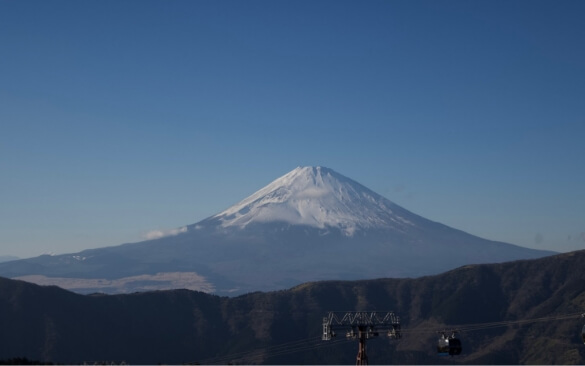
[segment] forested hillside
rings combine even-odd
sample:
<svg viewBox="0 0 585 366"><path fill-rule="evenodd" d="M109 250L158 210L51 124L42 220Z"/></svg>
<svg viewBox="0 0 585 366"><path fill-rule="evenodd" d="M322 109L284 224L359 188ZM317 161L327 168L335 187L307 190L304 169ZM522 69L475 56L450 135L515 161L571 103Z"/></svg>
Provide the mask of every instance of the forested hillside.
<svg viewBox="0 0 585 366"><path fill-rule="evenodd" d="M485 364L582 364L585 359L585 348L579 335L584 322L580 315L585 309L585 250L540 259L488 265L467 266L439 275L413 279L384 279L357 281L329 281L304 284L285 291L246 294L235 298L221 297L185 290L151 292L122 295L79 295L54 287L42 287L24 282L0 278L0 359L20 357L56 363L77 363L103 361L151 364L162 363L187 363L348 364L355 363L358 342L345 340L343 334L330 341L321 341L322 319L328 311L391 310L400 316L403 332L402 340L392 341L382 337L367 342L370 364L429 364L452 363ZM445 359L436 356L436 330L457 328L463 345L463 354Z"/></svg>

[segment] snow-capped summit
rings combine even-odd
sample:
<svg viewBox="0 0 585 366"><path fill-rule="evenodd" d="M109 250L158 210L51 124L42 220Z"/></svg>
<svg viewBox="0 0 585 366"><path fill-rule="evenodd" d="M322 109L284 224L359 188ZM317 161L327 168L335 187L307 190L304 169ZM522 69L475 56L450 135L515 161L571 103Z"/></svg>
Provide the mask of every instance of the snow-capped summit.
<svg viewBox="0 0 585 366"><path fill-rule="evenodd" d="M352 235L357 229L393 227L397 225L412 225L412 222L399 213L406 211L390 201L356 182L328 168L318 166L316 167L299 167L274 181L242 201L215 216L226 227L244 227L252 223L283 222L295 225L305 225L321 228L333 227L341 230L347 235Z"/></svg>

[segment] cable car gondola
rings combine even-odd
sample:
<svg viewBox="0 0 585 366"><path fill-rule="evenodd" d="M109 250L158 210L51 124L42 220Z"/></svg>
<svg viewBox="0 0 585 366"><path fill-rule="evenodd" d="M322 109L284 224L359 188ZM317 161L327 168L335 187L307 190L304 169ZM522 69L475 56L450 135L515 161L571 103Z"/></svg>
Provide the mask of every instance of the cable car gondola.
<svg viewBox="0 0 585 366"><path fill-rule="evenodd" d="M461 354L462 350L461 341L455 337L455 333L454 331L450 337L446 336L445 332L440 332L442 336L438 340L437 348L437 352L439 356L445 356L450 355L452 356Z"/></svg>
<svg viewBox="0 0 585 366"><path fill-rule="evenodd" d="M439 356L447 356L449 353L449 342L448 338L446 338L444 334L438 339L437 351Z"/></svg>

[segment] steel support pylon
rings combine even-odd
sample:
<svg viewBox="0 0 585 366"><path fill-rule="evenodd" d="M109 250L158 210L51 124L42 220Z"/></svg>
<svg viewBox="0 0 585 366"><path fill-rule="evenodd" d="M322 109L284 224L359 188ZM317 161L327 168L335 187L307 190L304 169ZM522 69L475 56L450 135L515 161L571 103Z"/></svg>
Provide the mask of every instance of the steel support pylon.
<svg viewBox="0 0 585 366"><path fill-rule="evenodd" d="M358 335L359 339L358 352L356 360L356 365L368 365L368 359L366 351L366 331L365 327L360 326L358 329L359 333Z"/></svg>
<svg viewBox="0 0 585 366"><path fill-rule="evenodd" d="M329 312L327 316L323 318L323 327L322 340L330 340L336 336L336 330L345 330L347 339L358 339L358 353L356 359L356 365L368 365L368 358L366 350L366 343L368 339L378 337L381 331L385 332L390 339L401 339L401 334L399 317L392 312L378 313L375 311L351 311L347 312Z"/></svg>

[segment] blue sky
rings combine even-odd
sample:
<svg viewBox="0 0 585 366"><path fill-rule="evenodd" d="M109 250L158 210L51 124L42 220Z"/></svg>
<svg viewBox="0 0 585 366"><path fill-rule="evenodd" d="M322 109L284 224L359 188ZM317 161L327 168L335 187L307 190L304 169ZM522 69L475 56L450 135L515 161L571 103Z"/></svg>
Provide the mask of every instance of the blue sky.
<svg viewBox="0 0 585 366"><path fill-rule="evenodd" d="M585 247L585 1L190 1L0 1L0 255L34 256L46 253L65 253L141 240L149 231L170 229L197 222L231 206L297 166L323 165L351 178L417 214L479 236L533 248L569 251Z"/></svg>

